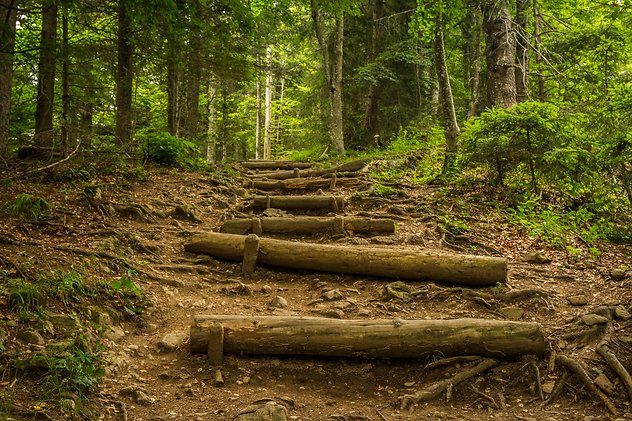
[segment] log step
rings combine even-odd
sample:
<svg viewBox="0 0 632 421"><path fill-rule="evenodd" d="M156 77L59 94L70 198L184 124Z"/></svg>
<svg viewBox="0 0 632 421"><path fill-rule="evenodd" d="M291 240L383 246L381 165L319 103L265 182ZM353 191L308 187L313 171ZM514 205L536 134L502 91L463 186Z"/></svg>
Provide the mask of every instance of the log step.
<svg viewBox="0 0 632 421"><path fill-rule="evenodd" d="M507 271L507 261L503 258L481 256L449 254L430 251L421 251L410 249L392 249L369 247L357 247L296 242L265 238L259 238L258 243L256 263L291 269L300 269L401 279L422 280L432 280L474 286L492 286L506 281ZM245 236L221 233L208 233L193 237L189 243L185 244L185 250L189 252L209 255L215 258L237 261L252 259L244 253Z"/></svg>
<svg viewBox="0 0 632 421"><path fill-rule="evenodd" d="M306 210L315 209L328 209L335 212L339 212L344 206L344 198L339 196L254 196L252 205L254 209L266 209L268 208Z"/></svg>
<svg viewBox="0 0 632 421"><path fill-rule="evenodd" d="M330 178L293 178L281 180L276 180L270 181L253 179L245 182L243 187L252 188L264 191L285 190L305 190L328 189L338 187L356 187L366 183L361 180L350 178L339 179L336 177Z"/></svg>
<svg viewBox="0 0 632 421"><path fill-rule="evenodd" d="M311 169L299 170L298 166L291 170L270 172L261 172L255 175L257 177L280 180L295 178L318 177L330 175L334 173L353 173L362 169L366 164L366 160L355 160L337 166L325 169Z"/></svg>
<svg viewBox="0 0 632 421"><path fill-rule="evenodd" d="M266 233L299 234L308 234L328 232L344 235L358 233L378 233L391 234L395 232L395 221L391 219L375 219L360 217L307 217L279 217L234 219L226 221L219 230L223 233L238 234L242 235L252 233L259 235Z"/></svg>
<svg viewBox="0 0 632 421"><path fill-rule="evenodd" d="M537 323L479 319L421 320L384 319L380 320L344 320L312 317L197 315L193 319L190 329L190 349L192 353L207 353L214 364L220 364L223 354L290 355L384 358L422 358L435 355L445 357L460 355L474 355L494 357L513 357L526 354L543 355L546 347L541 325Z"/></svg>
<svg viewBox="0 0 632 421"><path fill-rule="evenodd" d="M276 161L272 160L250 160L239 163L243 168L255 170L293 170L294 168L305 169L310 168L314 165L312 163L281 160Z"/></svg>

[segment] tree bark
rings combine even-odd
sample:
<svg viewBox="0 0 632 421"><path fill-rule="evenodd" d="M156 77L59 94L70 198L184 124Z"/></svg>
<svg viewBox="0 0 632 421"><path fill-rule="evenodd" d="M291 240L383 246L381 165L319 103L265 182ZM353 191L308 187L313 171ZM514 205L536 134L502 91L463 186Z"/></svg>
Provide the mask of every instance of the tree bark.
<svg viewBox="0 0 632 421"><path fill-rule="evenodd" d="M243 235L253 233L260 235L264 233L307 234L328 232L337 234L354 233L373 233L392 234L395 230L395 222L390 219L376 219L360 217L343 217L274 217L234 219L225 222L219 230L223 233Z"/></svg>
<svg viewBox="0 0 632 421"><path fill-rule="evenodd" d="M37 101L36 105L34 146L40 150L40 153L46 151L52 154L54 147L54 129L53 124L54 96L57 44L56 39L58 6L56 0L42 0L42 24L38 73Z"/></svg>
<svg viewBox="0 0 632 421"><path fill-rule="evenodd" d="M117 41L118 45L117 52L118 59L117 63L116 82L116 108L115 139L117 146L130 150L132 146L131 142L132 136L132 108L133 86L133 47L131 37L131 21L125 0L118 0L118 24Z"/></svg>
<svg viewBox="0 0 632 421"><path fill-rule="evenodd" d="M208 164L215 164L216 160L216 144L215 140L216 134L216 112L214 103L217 90L214 83L213 77L209 77L207 85L207 99L206 107L207 119L206 160Z"/></svg>
<svg viewBox="0 0 632 421"><path fill-rule="evenodd" d="M255 123L255 159L260 159L261 137L261 84L259 80L259 76L257 73L256 82L256 88Z"/></svg>
<svg viewBox="0 0 632 421"><path fill-rule="evenodd" d="M370 83L368 90L364 115L363 126L367 136L368 136L367 143L376 146L376 141L379 137L378 119L379 103L379 99L380 91L378 81ZM371 62L375 62L380 52L380 41L382 34L382 24L380 21L384 14L384 0L372 0L372 26L371 49L369 60Z"/></svg>
<svg viewBox="0 0 632 421"><path fill-rule="evenodd" d="M342 90L343 86L342 82L343 76L343 57L344 35L344 16L342 15L336 19L334 39L334 69L332 73L332 108L331 106L332 120L331 137L333 150L340 155L344 155L345 151L344 141L343 112Z"/></svg>
<svg viewBox="0 0 632 421"><path fill-rule="evenodd" d="M277 124L276 131L276 141L277 145L280 145L281 140L282 122L283 110L284 102L283 104L284 99L285 89L285 79L282 73L280 79L280 92L278 104ZM282 61L282 67L284 64Z"/></svg>
<svg viewBox="0 0 632 421"><path fill-rule="evenodd" d="M63 57L62 66L62 100L61 123L61 148L65 156L70 145L69 140L70 133L69 135L70 126L69 122L70 104L69 81L70 53L69 46L68 10L67 6L62 6L62 53Z"/></svg>
<svg viewBox="0 0 632 421"><path fill-rule="evenodd" d="M323 189L323 190L339 186L354 187L359 185L364 182L351 178L333 180L325 178L292 178L290 179L269 181L255 180L251 180L246 182L247 187L264 191L285 190L310 190Z"/></svg>
<svg viewBox="0 0 632 421"><path fill-rule="evenodd" d="M299 355L372 358L424 358L434 356L448 357L459 355L474 355L494 357L514 357L527 354L544 356L546 346L541 325L533 322L519 322L477 319L425 320L380 319L376 320L344 320L310 317L203 315L195 315L191 324L189 345L192 353L218 353L268 355ZM211 330L219 327L222 331L222 340L218 341L209 338Z"/></svg>
<svg viewBox="0 0 632 421"><path fill-rule="evenodd" d="M249 161L244 161L239 164L246 169L259 170L289 169L297 168L302 169L313 167L313 163L304 162L277 160L253 160Z"/></svg>
<svg viewBox="0 0 632 421"><path fill-rule="evenodd" d="M405 249L366 247L355 247L294 242L264 238L260 238L258 262L265 265L293 269L302 269L400 279L431 280L474 286L492 286L506 281L507 273L507 263L504 258L451 254ZM207 254L219 259L234 260L242 260L245 237L231 234L209 233L195 237L185 245L185 250L189 252Z"/></svg>
<svg viewBox="0 0 632 421"><path fill-rule="evenodd" d="M12 68L14 51L17 16L18 0L0 0L0 158L6 157L8 146L11 103L13 72Z"/></svg>
<svg viewBox="0 0 632 421"><path fill-rule="evenodd" d="M328 209L336 212L342 209L345 203L343 197L333 196L254 196L252 205L254 209L265 209L269 208L307 210L314 209Z"/></svg>
<svg viewBox="0 0 632 421"><path fill-rule="evenodd" d="M526 101L528 97L529 51L528 44L528 14L531 0L516 0L516 17L515 21L516 27L516 66L515 70L516 88L516 99L518 103Z"/></svg>
<svg viewBox="0 0 632 421"><path fill-rule="evenodd" d="M265 98L265 102L264 106L265 108L264 131L264 144L263 159L271 159L271 142L272 120L272 92L273 86L272 63L272 50L271 46L268 46L266 52L266 75Z"/></svg>
<svg viewBox="0 0 632 421"><path fill-rule="evenodd" d="M200 87L202 60L202 46L203 40L197 23L193 22L190 26L187 76L186 83L186 108L183 131L184 136L189 139L196 139L199 135L199 109ZM201 13L199 2L196 1L193 10L196 15ZM192 20L196 21L198 17L193 15Z"/></svg>
<svg viewBox="0 0 632 421"><path fill-rule="evenodd" d="M179 72L179 50L178 39L174 33L170 33L174 30L169 30L170 32L167 36L167 55L166 59L167 73L167 95L168 99L167 110L167 124L168 132L173 136L177 137L179 135L178 118L178 94Z"/></svg>
<svg viewBox="0 0 632 421"><path fill-rule="evenodd" d="M254 176L263 178L281 180L300 177L300 178L325 176L331 174L345 172L355 172L360 170L366 166L366 160L355 160L334 167L323 169L312 169L300 170L297 172L294 170L281 171L258 173ZM248 165L247 161L245 164Z"/></svg>
<svg viewBox="0 0 632 421"><path fill-rule="evenodd" d="M469 0L467 7L466 23L463 36L467 41L465 45L464 63L465 67L465 72L468 76L471 99L468 109L468 116L478 116L482 110L481 91L481 59L482 21L481 0Z"/></svg>
<svg viewBox="0 0 632 421"><path fill-rule="evenodd" d="M443 169L444 173L450 170L453 166L456 158L457 148L457 140L460 131L457 120L449 77L445 53L444 38L444 30L441 22L437 22L435 37L433 41L434 58L439 86L441 106L444 116L444 131L446 142L445 151L446 151Z"/></svg>
<svg viewBox="0 0 632 421"><path fill-rule="evenodd" d="M516 104L515 56L515 38L512 28L507 0L485 0L483 25L486 43L486 55L488 79L487 85L488 93L488 106L507 108Z"/></svg>
<svg viewBox="0 0 632 421"><path fill-rule="evenodd" d="M540 21L539 11L537 1L533 0L534 26L534 38L535 54L536 68L538 87L538 100L542 102L546 101L546 97L545 82L543 72L543 57L541 48Z"/></svg>

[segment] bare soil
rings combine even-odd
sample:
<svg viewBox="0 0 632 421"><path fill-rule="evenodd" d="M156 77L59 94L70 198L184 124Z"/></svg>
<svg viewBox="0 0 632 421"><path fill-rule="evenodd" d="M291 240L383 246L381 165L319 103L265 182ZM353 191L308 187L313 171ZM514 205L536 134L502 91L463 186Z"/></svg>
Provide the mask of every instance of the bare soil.
<svg viewBox="0 0 632 421"><path fill-rule="evenodd" d="M50 173L39 181L18 181L0 189L0 202L12 203L18 193L26 192L45 198L50 205L50 216L37 222L4 213L0 221L0 270L29 276L59 268L78 270L89 285L126 276L131 266L134 282L141 288L148 305L140 316L123 315L117 322L126 334L114 342L99 335L109 366L98 391L89 397L82 415L60 409L57 400L41 395L42 381L31 371L14 370L10 358L33 349L17 336L28 326L37 326L38 320L23 320L10 311L6 300L0 300L1 328L6 331L5 351L0 355L0 419L209 420L233 420L241 410L257 400L270 399L286 406L289 420L583 420L632 419L632 402L621 381L594 350L604 339L627 370L632 372L632 322L615 317L594 330L582 323L581 317L604 306L632 311L632 272L613 278L612 271L632 263L632 247L600 243L601 256L596 260L573 257L517 230L498 212L490 212L482 192L435 186L398 185L401 197L381 198L342 187L335 190L349 201L343 212L350 215L365 212L397 217L398 228L394 236L335 236L317 233L308 237L278 237L300 241L353 245L368 244L389 248L438 249L451 252L504 256L510 261L507 286L476 290L426 282L406 282L413 292L408 301L384 296L385 285L396 280L258 267L253 276L242 276L239 263L223 262L184 253L183 244L195 233L217 230L224 219L253 212L247 208L249 194L238 178L169 170L151 170L146 181L130 181L116 177L71 182L50 180ZM546 359L500 360L497 366L454 387L449 396L400 410L401 399L477 364L465 361L429 369L425 366L440 356L422 360L366 360L327 358L227 355L221 368L224 384L216 384L216 370L203 355L191 355L185 342L171 352L158 347L165 334L182 332L186 336L193 314L274 315L304 315L358 319L397 318L408 319L505 318L508 306L525 310L520 320L541 322L551 351ZM610 414L600 399L562 366L554 363L556 354L579 360L592 379L603 372L615 386L607 395L617 408L617 415ZM544 399L565 376L563 391L551 402L542 403L534 368L538 368ZM83 191L87 181L99 187L102 197L88 200ZM532 290L536 293L507 299L496 294L514 290ZM73 307L84 326L93 326L81 303ZM552 260L546 263L530 263L523 260L532 251ZM466 225L460 232L451 232L445 215ZM135 399L125 392L129 386L146 394L147 401ZM584 294L587 304L573 307L568 298ZM50 302L49 310L60 313L69 311L61 302ZM322 293L338 289L340 300L326 301ZM287 300L287 306L273 306L277 296ZM174 211L178 206L192 212L189 216ZM121 309L117 304L100 301L100 305ZM577 248L587 246L577 239Z"/></svg>

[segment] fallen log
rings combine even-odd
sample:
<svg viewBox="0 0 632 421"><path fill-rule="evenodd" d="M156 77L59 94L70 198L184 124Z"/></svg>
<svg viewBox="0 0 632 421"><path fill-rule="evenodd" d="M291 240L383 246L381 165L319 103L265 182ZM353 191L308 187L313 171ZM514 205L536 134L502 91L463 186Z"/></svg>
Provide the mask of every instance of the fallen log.
<svg viewBox="0 0 632 421"><path fill-rule="evenodd" d="M507 267L505 258L467 255L460 255L418 250L334 245L294 242L260 237L257 260L258 263L277 267L374 276L401 279L424 280L433 280L472 286L492 286L506 281ZM208 233L195 236L185 247L186 251L228 260L243 260L245 236L221 233Z"/></svg>
<svg viewBox="0 0 632 421"><path fill-rule="evenodd" d="M264 191L283 190L292 190L296 189L305 190L310 190L334 188L337 186L353 187L363 184L363 181L350 178L345 179L329 178L290 178L290 179L270 181L262 180L249 180L244 183L244 187L248 188L252 188Z"/></svg>
<svg viewBox="0 0 632 421"><path fill-rule="evenodd" d="M256 174L256 177L266 178L270 179L283 180L293 178L320 177L336 173L353 173L363 168L367 163L363 160L355 160L337 166L325 169L308 169L297 171L293 170L269 172L265 172Z"/></svg>
<svg viewBox="0 0 632 421"><path fill-rule="evenodd" d="M306 162L301 162L282 160L277 161L263 160L250 160L248 161L244 161L239 164L246 169L259 170L276 170L274 169L292 170L295 168L304 169L311 168L314 164Z"/></svg>
<svg viewBox="0 0 632 421"><path fill-rule="evenodd" d="M344 207L344 201L343 197L333 196L255 196L253 200L253 209L260 209L274 208L281 209L297 209L301 210L318 209L328 209L337 212Z"/></svg>
<svg viewBox="0 0 632 421"><path fill-rule="evenodd" d="M382 233L391 234L395 232L395 222L391 219L373 219L361 217L340 217L279 217L234 219L226 221L219 230L223 233L238 234L242 235L252 233L260 235L264 233L305 234L331 232L336 234L357 233Z"/></svg>
<svg viewBox="0 0 632 421"><path fill-rule="evenodd" d="M540 323L478 319L422 320L383 319L379 320L346 320L312 317L204 315L198 315L193 318L190 329L190 349L192 353L206 353L218 364L223 354L291 355L384 358L422 358L435 355L445 357L460 355L475 355L491 357L512 357L524 354L544 355L545 341Z"/></svg>

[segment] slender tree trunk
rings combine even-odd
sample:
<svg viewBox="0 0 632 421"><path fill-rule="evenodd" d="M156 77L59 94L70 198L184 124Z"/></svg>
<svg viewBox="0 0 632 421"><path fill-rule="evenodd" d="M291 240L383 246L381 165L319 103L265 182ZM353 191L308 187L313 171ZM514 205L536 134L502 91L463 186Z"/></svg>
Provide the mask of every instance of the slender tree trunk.
<svg viewBox="0 0 632 421"><path fill-rule="evenodd" d="M433 42L434 58L440 94L441 107L444 115L444 130L446 141L446 152L443 170L445 174L453 167L457 151L457 140L460 129L458 125L450 83L445 53L444 38L444 32L442 23L438 21L435 36Z"/></svg>
<svg viewBox="0 0 632 421"><path fill-rule="evenodd" d="M481 110L481 59L482 21L481 0L470 0L468 3L467 13L465 21L466 23L463 35L466 40L464 58L465 74L468 75L471 98L468 110L468 116L475 116L480 114Z"/></svg>
<svg viewBox="0 0 632 421"><path fill-rule="evenodd" d="M7 153L9 133L10 113L13 73L12 69L15 40L15 33L16 29L18 0L0 0L0 158L6 157Z"/></svg>
<svg viewBox="0 0 632 421"><path fill-rule="evenodd" d="M227 97L226 86L222 86L222 125L221 136L222 158L222 162L226 162L227 158L228 146L228 128L227 124L228 114L228 110Z"/></svg>
<svg viewBox="0 0 632 421"><path fill-rule="evenodd" d="M201 56L202 42L200 30L196 25L192 25L189 41L188 74L186 83L187 99L184 126L184 136L190 139L196 138L199 133L199 100L202 60ZM200 6L196 1L197 10L199 13Z"/></svg>
<svg viewBox="0 0 632 421"><path fill-rule="evenodd" d="M256 84L256 96L255 113L256 111L255 120L255 159L260 159L260 152L261 130L261 85L259 79L259 75L257 75Z"/></svg>
<svg viewBox="0 0 632 421"><path fill-rule="evenodd" d="M206 158L207 164L214 164L216 161L216 144L215 140L216 124L216 112L214 102L217 90L213 78L209 77L207 88L207 102L206 106L207 120L207 137Z"/></svg>
<svg viewBox="0 0 632 421"><path fill-rule="evenodd" d="M538 87L538 100L544 102L546 99L545 83L543 73L543 58L541 48L540 23L539 11L537 1L533 0L534 26L534 38L535 54L536 68Z"/></svg>
<svg viewBox="0 0 632 421"><path fill-rule="evenodd" d="M285 80L282 74L280 80L280 90L279 101L277 118L276 137L276 144L279 145L281 140L281 131L282 121L283 109L283 105L285 86Z"/></svg>
<svg viewBox="0 0 632 421"><path fill-rule="evenodd" d="M58 6L56 0L42 0L42 26L40 46L40 54L38 70L38 80L37 99L35 119L35 130L34 145L38 148L52 152L54 148L54 134L53 121L55 74L56 66L56 39Z"/></svg>
<svg viewBox="0 0 632 421"><path fill-rule="evenodd" d="M516 98L517 102L525 102L528 98L528 85L529 59L528 55L529 51L528 46L528 11L530 7L530 0L516 0L516 65L515 69L516 89Z"/></svg>
<svg viewBox="0 0 632 421"><path fill-rule="evenodd" d="M133 76L133 47L131 39L131 23L125 0L118 0L118 57L116 79L116 117L115 138L117 146L131 150L132 122Z"/></svg>
<svg viewBox="0 0 632 421"><path fill-rule="evenodd" d="M265 109L264 132L264 144L263 159L271 159L271 142L272 120L272 92L273 86L272 63L272 47L268 45L266 53L266 75L265 98Z"/></svg>
<svg viewBox="0 0 632 421"><path fill-rule="evenodd" d="M179 69L178 65L179 61L179 45L175 34L169 33L167 39L167 55L166 59L167 71L167 94L168 98L167 111L167 120L168 132L172 135L177 137L179 135L178 120L178 95Z"/></svg>
<svg viewBox="0 0 632 421"><path fill-rule="evenodd" d="M334 68L332 74L333 79L332 90L332 105L331 110L332 116L331 138L334 151L340 155L344 155L345 151L343 129L343 103L342 99L343 59L344 33L344 16L342 15L336 19L334 39Z"/></svg>
<svg viewBox="0 0 632 421"><path fill-rule="evenodd" d="M70 104L69 81L69 69L70 65L69 48L68 10L66 6L62 6L62 48L63 52L62 73L62 101L61 124L61 146L64 156L67 152L70 145L69 140L69 122Z"/></svg>
<svg viewBox="0 0 632 421"><path fill-rule="evenodd" d="M78 105L79 119L79 131L78 135L82 142L84 148L88 148L91 144L93 124L94 104L94 84L92 74L92 67L90 58L84 57L83 60L78 61L77 66L79 70L80 78L85 87L80 97Z"/></svg>
<svg viewBox="0 0 632 421"><path fill-rule="evenodd" d="M515 38L512 28L507 0L485 0L483 27L485 32L487 69L488 73L488 106L508 108L516 104L515 58Z"/></svg>
<svg viewBox="0 0 632 421"><path fill-rule="evenodd" d="M370 83L368 91L364 115L364 120L363 124L365 132L368 137L368 143L374 143L379 135L378 120L379 101L380 89L377 81ZM371 51L369 61L374 62L377 58L380 52L380 41L382 34L382 25L380 21L384 14L384 4L383 0L373 0L372 17L373 22L371 44Z"/></svg>

